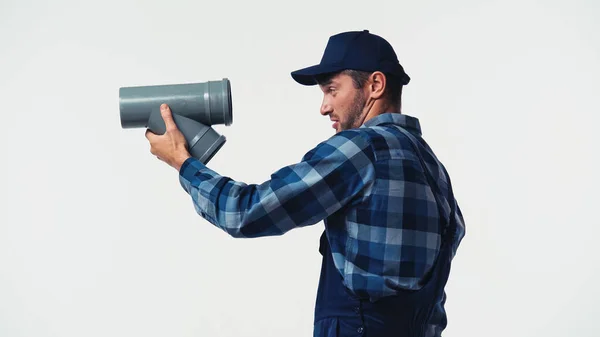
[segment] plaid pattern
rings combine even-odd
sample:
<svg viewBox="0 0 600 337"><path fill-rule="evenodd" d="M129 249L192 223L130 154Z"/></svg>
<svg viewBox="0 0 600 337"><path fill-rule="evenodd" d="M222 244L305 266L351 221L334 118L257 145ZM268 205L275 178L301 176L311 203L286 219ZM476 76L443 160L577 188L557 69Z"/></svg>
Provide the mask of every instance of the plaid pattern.
<svg viewBox="0 0 600 337"><path fill-rule="evenodd" d="M305 154L300 162L280 169L272 174L270 179L260 184L246 184L218 174L191 157L180 167L180 184L192 198L197 213L232 236L246 238L281 235L294 228L312 225L323 220L336 267L344 278L344 283L356 294L374 299L393 294L396 288L418 289L420 280L433 264L441 245L441 235L450 213L450 205L447 199L448 187L442 165L422 138L418 119L403 114L386 113L369 120L359 128L342 131L322 142ZM428 168L442 191L441 219L437 203L418 158L409 140L397 127L402 127L418 138ZM462 214L457 206L458 235L454 247L455 252L465 232Z"/></svg>

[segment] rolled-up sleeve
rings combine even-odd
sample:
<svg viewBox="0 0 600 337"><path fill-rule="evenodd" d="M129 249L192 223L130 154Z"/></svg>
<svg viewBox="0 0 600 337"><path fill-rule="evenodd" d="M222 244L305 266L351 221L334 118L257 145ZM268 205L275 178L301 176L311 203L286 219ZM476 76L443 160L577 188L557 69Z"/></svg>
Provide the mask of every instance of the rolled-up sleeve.
<svg viewBox="0 0 600 337"><path fill-rule="evenodd" d="M281 235L294 228L316 224L346 205L367 196L375 180L374 154L367 137L357 129L343 131L320 143L305 154L300 162L282 168L271 174L270 179L260 184L249 184L220 175L194 158L187 159L179 170L179 178L181 186L191 196L196 212L205 219L234 237L246 238Z"/></svg>

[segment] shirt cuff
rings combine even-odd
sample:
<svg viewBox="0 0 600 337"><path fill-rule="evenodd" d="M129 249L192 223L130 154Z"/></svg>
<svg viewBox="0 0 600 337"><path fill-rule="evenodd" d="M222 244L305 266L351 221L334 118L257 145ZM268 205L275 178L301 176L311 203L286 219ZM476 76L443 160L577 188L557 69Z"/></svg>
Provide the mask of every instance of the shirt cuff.
<svg viewBox="0 0 600 337"><path fill-rule="evenodd" d="M179 180L182 187L186 192L190 193L191 189L191 185L193 181L198 179L199 177L198 173L208 169L205 165L196 158L191 157L186 159L180 168L179 173Z"/></svg>

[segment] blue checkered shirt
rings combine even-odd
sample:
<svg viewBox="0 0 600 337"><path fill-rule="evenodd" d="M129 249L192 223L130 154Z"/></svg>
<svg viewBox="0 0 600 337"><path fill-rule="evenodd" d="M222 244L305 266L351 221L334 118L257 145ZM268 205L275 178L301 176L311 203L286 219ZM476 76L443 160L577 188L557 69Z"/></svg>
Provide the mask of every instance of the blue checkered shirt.
<svg viewBox="0 0 600 337"><path fill-rule="evenodd" d="M418 289L422 278L433 265L441 244L442 222L440 216L448 218L450 214L450 204L457 201L448 199L448 186L442 165L422 138L418 119L404 114L386 113L369 120L360 127L339 132L307 152L299 162L279 169L271 175L270 179L260 184L248 184L220 175L192 157L186 160L180 169L179 176L181 185L192 198L196 212L208 221L234 237L248 238L281 235L295 228L313 225L323 220L335 264L349 289L359 296L368 296L374 299L394 294L395 288ZM396 128L406 129L419 139L422 154L442 193L440 199L444 201L440 212L420 162L408 138ZM458 231L454 245L454 254L465 232L462 214L457 206L456 217Z"/></svg>

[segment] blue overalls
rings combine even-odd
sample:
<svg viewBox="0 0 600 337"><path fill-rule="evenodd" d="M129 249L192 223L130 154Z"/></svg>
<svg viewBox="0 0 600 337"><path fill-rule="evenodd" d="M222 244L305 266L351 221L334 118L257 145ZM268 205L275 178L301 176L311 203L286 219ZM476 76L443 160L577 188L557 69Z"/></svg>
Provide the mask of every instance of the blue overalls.
<svg viewBox="0 0 600 337"><path fill-rule="evenodd" d="M400 290L397 295L383 298L375 302L358 298L350 292L342 282L342 276L335 267L327 237L325 231L321 237L319 250L323 256L321 271L316 300L314 323L314 337L342 337L351 336L384 337L390 336L401 337L429 337L440 336L441 331L435 331L430 322L437 322L439 330L443 330L446 326L446 317L444 309L445 295L444 289L449 275L452 256L452 247L457 231L455 201L451 186L449 192L451 207L449 222L443 235L439 255L422 288L418 290Z"/></svg>

